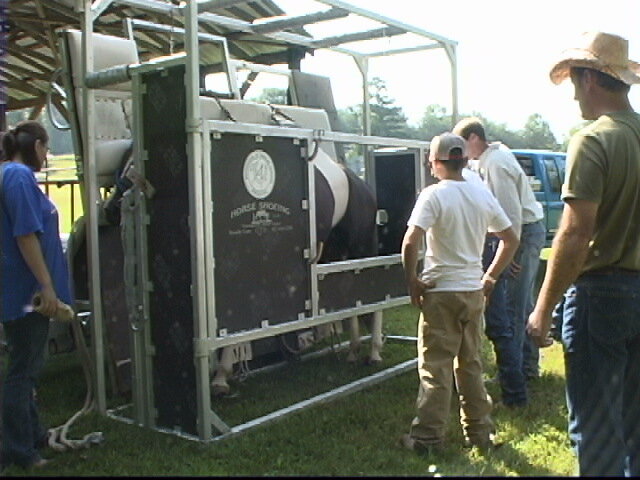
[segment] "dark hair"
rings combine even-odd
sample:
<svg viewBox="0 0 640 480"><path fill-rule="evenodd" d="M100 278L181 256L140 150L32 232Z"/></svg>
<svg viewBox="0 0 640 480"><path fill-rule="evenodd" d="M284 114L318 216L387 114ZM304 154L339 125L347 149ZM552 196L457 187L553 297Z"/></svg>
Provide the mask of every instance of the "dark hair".
<svg viewBox="0 0 640 480"><path fill-rule="evenodd" d="M466 161L463 157L463 152L461 148L456 147L451 149L449 153L449 159L440 161L444 164L448 171L460 171L465 165Z"/></svg>
<svg viewBox="0 0 640 480"><path fill-rule="evenodd" d="M2 137L2 149L7 160L13 160L19 154L23 162L34 170L39 170L41 165L35 150L35 144L37 139L46 145L50 139L44 127L38 121L27 120L19 123L13 128L8 130Z"/></svg>
<svg viewBox="0 0 640 480"><path fill-rule="evenodd" d="M460 121L455 127L452 133L460 136L466 140L468 140L471 134L476 134L482 141L486 141L486 136L484 127L480 119L476 117L469 117Z"/></svg>
<svg viewBox="0 0 640 480"><path fill-rule="evenodd" d="M589 70L593 74L595 75L597 85L610 92L615 93L626 93L630 91L630 86L608 74L591 68L583 67L574 67L576 66L570 68L570 74L572 78L578 77L582 77L585 71Z"/></svg>

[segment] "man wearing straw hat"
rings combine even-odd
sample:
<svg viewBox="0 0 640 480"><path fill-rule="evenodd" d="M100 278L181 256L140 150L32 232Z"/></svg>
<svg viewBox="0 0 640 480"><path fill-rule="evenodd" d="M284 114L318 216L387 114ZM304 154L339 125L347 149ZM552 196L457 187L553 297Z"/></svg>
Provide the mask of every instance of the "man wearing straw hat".
<svg viewBox="0 0 640 480"><path fill-rule="evenodd" d="M565 204L559 229L553 243L551 256L535 308L529 318L528 331L541 347L545 345L553 308L566 290L562 338L565 351L566 384L570 437L576 451L580 475L609 476L640 475L640 115L634 112L628 99L629 86L640 82L640 65L628 60L628 41L618 36L599 32L583 34L580 47L565 51L549 74L555 85L570 77L584 119L595 121L573 136L568 149L567 170L562 195Z"/></svg>

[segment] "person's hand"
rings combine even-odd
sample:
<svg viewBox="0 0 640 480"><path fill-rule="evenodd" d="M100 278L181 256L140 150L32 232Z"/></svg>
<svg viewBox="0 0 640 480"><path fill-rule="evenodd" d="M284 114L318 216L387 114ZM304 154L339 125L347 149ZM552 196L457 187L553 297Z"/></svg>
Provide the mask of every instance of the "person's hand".
<svg viewBox="0 0 640 480"><path fill-rule="evenodd" d="M514 261L512 261L509 268L509 273L512 278L513 278L517 277L520 272L521 272L522 266Z"/></svg>
<svg viewBox="0 0 640 480"><path fill-rule="evenodd" d="M54 316L56 312L58 305L58 299L55 291L52 286L44 286L40 292L39 299L38 312L45 316L50 318Z"/></svg>
<svg viewBox="0 0 640 480"><path fill-rule="evenodd" d="M530 314L526 328L527 332L537 346L543 348L548 347L553 344L553 339L550 337L549 332L552 320L551 314L546 314L534 308L534 311Z"/></svg>
<svg viewBox="0 0 640 480"><path fill-rule="evenodd" d="M497 280L490 275L484 274L481 280L482 284L482 288L485 300L488 300L495 287Z"/></svg>
<svg viewBox="0 0 640 480"><path fill-rule="evenodd" d="M434 281L430 280L425 282L416 277L409 280L408 285L409 294L411 298L411 303L422 310L423 296L426 290L434 288L436 285Z"/></svg>

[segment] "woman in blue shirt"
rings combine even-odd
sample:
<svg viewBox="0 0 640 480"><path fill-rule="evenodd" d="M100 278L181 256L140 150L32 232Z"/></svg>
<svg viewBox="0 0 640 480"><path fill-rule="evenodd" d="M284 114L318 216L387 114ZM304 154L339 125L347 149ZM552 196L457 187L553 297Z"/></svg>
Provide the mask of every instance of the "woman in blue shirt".
<svg viewBox="0 0 640 480"><path fill-rule="evenodd" d="M59 235L58 214L55 207L38 186L34 173L44 166L48 149L48 136L46 131L37 121L24 121L3 135L2 145L7 161L2 163L2 181L0 185L1 241L0 289L1 293L0 316L9 350L9 361L3 387L2 415L3 425L2 467L13 464L25 467L42 467L48 462L41 457L38 449L43 446L47 434L40 422L34 395L37 377L43 365L49 326L49 318L55 315L59 302L72 304L69 274ZM32 299L37 292L41 298L38 311L34 311Z"/></svg>

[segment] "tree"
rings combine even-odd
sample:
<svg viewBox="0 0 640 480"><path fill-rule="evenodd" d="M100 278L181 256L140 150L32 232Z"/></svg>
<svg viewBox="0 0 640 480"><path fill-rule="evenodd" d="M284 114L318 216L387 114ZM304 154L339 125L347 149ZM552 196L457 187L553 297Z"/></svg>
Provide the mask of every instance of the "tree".
<svg viewBox="0 0 640 480"><path fill-rule="evenodd" d="M452 116L446 113L446 108L440 105L434 104L427 107L418 125L417 134L419 139L430 141L435 136L451 130L452 126Z"/></svg>
<svg viewBox="0 0 640 480"><path fill-rule="evenodd" d="M417 134L408 124L408 120L401 107L394 105L395 100L388 96L386 83L378 77L373 77L369 84L370 89L371 131L371 135L401 138L415 138Z"/></svg>
<svg viewBox="0 0 640 480"><path fill-rule="evenodd" d="M280 88L264 88L259 96L249 99L258 103L274 104L281 105L285 105L288 103L287 98L287 90Z"/></svg>
<svg viewBox="0 0 640 480"><path fill-rule="evenodd" d="M524 142L524 148L530 148L556 150L560 147L547 122L542 117L539 113L535 113L529 116L522 131L522 138Z"/></svg>

